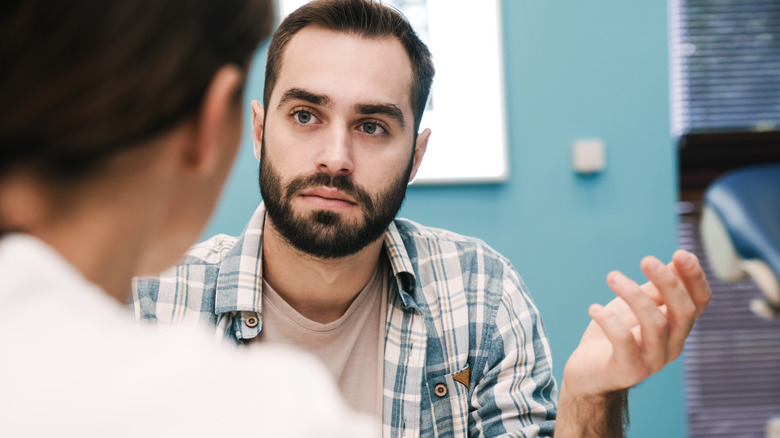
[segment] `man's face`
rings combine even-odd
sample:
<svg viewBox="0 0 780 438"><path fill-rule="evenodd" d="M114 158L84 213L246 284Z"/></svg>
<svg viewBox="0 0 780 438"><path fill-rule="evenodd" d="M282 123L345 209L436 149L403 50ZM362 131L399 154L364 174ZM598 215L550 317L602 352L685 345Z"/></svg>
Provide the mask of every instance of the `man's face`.
<svg viewBox="0 0 780 438"><path fill-rule="evenodd" d="M429 130L416 137L409 95L412 81L411 63L400 42L394 39L366 39L317 27L307 27L296 34L285 49L277 82L265 112L264 126L261 120L262 110L255 103L254 144L260 144L260 185L271 225L297 249L319 258L336 258L354 254L379 238L396 214L404 198L407 183L416 171L426 147Z"/></svg>

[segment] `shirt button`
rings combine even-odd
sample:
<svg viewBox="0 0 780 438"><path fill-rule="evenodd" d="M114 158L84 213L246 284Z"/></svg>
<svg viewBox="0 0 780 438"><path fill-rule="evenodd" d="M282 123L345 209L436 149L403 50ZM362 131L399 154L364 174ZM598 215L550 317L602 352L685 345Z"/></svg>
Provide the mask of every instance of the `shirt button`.
<svg viewBox="0 0 780 438"><path fill-rule="evenodd" d="M445 384L439 383L441 384L436 385L435 389L434 390L435 394L439 397L443 397L447 395L447 388Z"/></svg>
<svg viewBox="0 0 780 438"><path fill-rule="evenodd" d="M258 318L254 316L249 316L251 317L246 318L245 322L248 327L253 328L257 326L258 324Z"/></svg>

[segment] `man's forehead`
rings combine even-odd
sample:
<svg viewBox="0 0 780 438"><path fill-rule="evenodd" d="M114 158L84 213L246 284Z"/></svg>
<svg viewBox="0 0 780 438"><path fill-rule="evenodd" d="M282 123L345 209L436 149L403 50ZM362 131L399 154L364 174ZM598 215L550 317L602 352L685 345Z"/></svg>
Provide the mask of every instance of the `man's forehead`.
<svg viewBox="0 0 780 438"><path fill-rule="evenodd" d="M329 96L336 104L346 97L355 100L344 104L387 102L395 104L411 114L410 96L413 77L411 63L407 53L400 41L393 37L367 38L356 34L336 31L317 26L307 26L294 35L283 51L276 83L271 97L272 105L276 105L284 93L291 89L304 89L315 93Z"/></svg>

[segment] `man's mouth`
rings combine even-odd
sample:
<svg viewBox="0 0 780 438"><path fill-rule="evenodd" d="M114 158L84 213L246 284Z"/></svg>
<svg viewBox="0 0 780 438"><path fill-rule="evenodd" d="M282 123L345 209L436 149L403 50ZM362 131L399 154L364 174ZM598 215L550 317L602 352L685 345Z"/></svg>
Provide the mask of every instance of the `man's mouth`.
<svg viewBox="0 0 780 438"><path fill-rule="evenodd" d="M357 200L335 188L326 186L319 186L306 189L300 192L299 195L304 201L318 207L330 209L335 208L345 208L357 205Z"/></svg>

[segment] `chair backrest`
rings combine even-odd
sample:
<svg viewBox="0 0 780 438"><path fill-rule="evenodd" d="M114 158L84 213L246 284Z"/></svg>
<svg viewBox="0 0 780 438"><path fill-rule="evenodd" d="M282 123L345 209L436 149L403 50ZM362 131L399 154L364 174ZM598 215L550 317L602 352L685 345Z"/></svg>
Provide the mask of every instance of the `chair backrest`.
<svg viewBox="0 0 780 438"><path fill-rule="evenodd" d="M780 314L780 231L780 163L740 169L729 173L716 180L707 190L701 224L702 242L712 270L723 281L734 281L749 276L756 282L765 296L765 300L753 300L749 306L758 315L770 318Z"/></svg>

